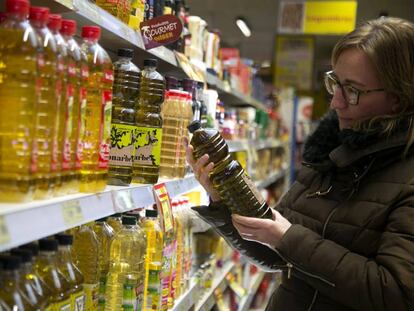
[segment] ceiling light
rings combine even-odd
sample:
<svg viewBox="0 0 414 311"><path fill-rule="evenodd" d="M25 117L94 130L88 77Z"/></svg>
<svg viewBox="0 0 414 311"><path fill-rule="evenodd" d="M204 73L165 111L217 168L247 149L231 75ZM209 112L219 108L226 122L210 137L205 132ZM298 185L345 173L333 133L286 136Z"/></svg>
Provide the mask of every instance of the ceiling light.
<svg viewBox="0 0 414 311"><path fill-rule="evenodd" d="M244 18L240 17L239 16L236 20L236 23L239 28L245 37L250 37L251 35L251 31Z"/></svg>

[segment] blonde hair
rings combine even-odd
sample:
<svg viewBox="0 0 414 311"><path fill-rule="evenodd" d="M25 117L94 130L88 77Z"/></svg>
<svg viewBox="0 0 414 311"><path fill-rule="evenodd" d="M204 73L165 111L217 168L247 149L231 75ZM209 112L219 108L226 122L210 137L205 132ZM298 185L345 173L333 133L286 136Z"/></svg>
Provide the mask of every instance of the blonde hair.
<svg viewBox="0 0 414 311"><path fill-rule="evenodd" d="M386 91L397 96L400 106L400 110L396 115L390 116L381 116L374 118L367 123L356 125L360 129L370 130L374 123L380 123L384 134L390 135L396 127L401 118L409 118L410 130L409 141L407 145L407 150L414 141L413 115L414 107L414 24L405 20L398 18L380 18L374 20L368 21L362 24L353 31L342 38L334 47L331 60L333 65L336 63L341 53L350 48L355 48L365 52L372 62L377 70L378 76Z"/></svg>

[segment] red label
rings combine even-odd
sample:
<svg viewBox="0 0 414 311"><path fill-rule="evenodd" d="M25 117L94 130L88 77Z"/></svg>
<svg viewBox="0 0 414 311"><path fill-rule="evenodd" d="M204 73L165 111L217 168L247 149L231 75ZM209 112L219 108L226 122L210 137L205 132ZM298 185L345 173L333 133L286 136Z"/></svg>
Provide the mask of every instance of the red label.
<svg viewBox="0 0 414 311"><path fill-rule="evenodd" d="M101 140L100 138L99 156L99 160L98 167L103 169L107 169L108 167L110 152L110 131L112 108L112 92L109 90L104 90L102 94L102 106L101 115L100 134Z"/></svg>
<svg viewBox="0 0 414 311"><path fill-rule="evenodd" d="M114 77L113 72L112 70L106 70L104 71L103 82L112 83L114 81Z"/></svg>
<svg viewBox="0 0 414 311"><path fill-rule="evenodd" d="M183 26L180 19L174 15L164 15L142 22L140 25L140 29L144 44L146 49L151 49L160 46L169 44L179 39L183 30Z"/></svg>
<svg viewBox="0 0 414 311"><path fill-rule="evenodd" d="M68 64L68 76L72 77L76 76L76 64L72 62Z"/></svg>

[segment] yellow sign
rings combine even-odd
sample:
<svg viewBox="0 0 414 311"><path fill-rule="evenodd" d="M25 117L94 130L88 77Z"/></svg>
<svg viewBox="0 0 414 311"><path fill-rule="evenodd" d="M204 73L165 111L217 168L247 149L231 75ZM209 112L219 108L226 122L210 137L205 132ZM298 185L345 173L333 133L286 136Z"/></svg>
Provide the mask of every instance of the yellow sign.
<svg viewBox="0 0 414 311"><path fill-rule="evenodd" d="M314 55L314 41L312 37L294 36L278 36L276 40L276 63L274 75L274 82L276 87L287 87L292 86L300 90L310 90L312 86L313 59Z"/></svg>
<svg viewBox="0 0 414 311"><path fill-rule="evenodd" d="M357 1L310 1L305 3L305 13L303 33L308 34L345 34L354 30L355 26L357 10Z"/></svg>

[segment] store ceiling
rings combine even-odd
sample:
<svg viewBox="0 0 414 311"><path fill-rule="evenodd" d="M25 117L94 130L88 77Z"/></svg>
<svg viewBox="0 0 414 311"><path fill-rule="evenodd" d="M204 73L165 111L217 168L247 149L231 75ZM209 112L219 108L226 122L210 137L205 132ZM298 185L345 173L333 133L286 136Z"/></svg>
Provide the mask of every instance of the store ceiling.
<svg viewBox="0 0 414 311"><path fill-rule="evenodd" d="M242 57L253 59L256 63L271 62L274 58L274 46L277 24L279 0L187 0L192 15L197 15L206 20L211 29L220 29L222 37L222 45L239 48L241 52ZM414 21L414 0L358 0L357 23L366 20L375 18L379 16L380 12L388 12L389 16L401 17L409 20ZM315 73L329 66L329 58L332 48L339 37L333 36L317 36L315 50ZM252 30L252 36L249 38L244 37L236 25L235 20L237 16L244 16L250 25Z"/></svg>

